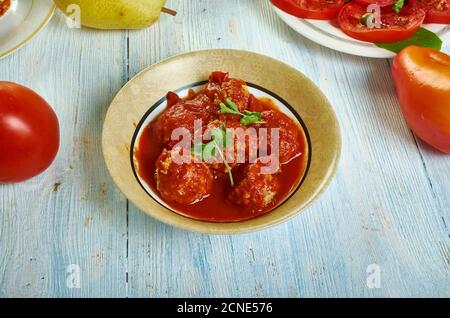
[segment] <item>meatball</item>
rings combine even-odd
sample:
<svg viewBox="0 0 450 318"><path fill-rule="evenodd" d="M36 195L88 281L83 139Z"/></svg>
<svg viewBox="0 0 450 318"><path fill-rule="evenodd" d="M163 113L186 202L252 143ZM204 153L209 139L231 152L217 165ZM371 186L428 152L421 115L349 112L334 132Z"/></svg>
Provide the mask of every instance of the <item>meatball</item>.
<svg viewBox="0 0 450 318"><path fill-rule="evenodd" d="M262 169L268 164L263 162L261 158L256 163L250 164L244 170L243 178L237 186L232 191L229 196L229 199L236 204L244 206L249 206L256 209L263 209L275 204L277 194L280 189L280 182L277 175L280 171L279 165L277 166L273 174L264 174Z"/></svg>
<svg viewBox="0 0 450 318"><path fill-rule="evenodd" d="M251 161L255 161L257 157L258 147L258 140L257 131L253 129L253 133L249 130L255 128L249 128L240 124L238 121L229 121L225 122L220 120L215 120L209 123L205 132L205 137L209 137L211 131L218 128L225 127L229 139L224 150L222 148L222 153L228 164L232 169L241 164ZM208 162L213 170L226 173L227 169L219 153L217 156Z"/></svg>
<svg viewBox="0 0 450 318"><path fill-rule="evenodd" d="M205 124L212 120L218 116L219 110L218 106L213 103L209 97L206 94L202 93L194 96L192 99L186 100L183 102L184 106L190 113L194 114L197 118L202 120Z"/></svg>
<svg viewBox="0 0 450 318"><path fill-rule="evenodd" d="M243 80L239 79L230 78L228 73L218 72L213 72L209 79L209 83L205 89L206 94L211 98L216 105L219 105L227 99L231 99L238 107L240 111L247 110L250 97L250 95L246 84ZM225 115L224 117L228 119L231 117L235 117L235 115Z"/></svg>
<svg viewBox="0 0 450 318"><path fill-rule="evenodd" d="M279 153L280 163L285 163L289 161L300 154L301 150L302 137L299 125L294 122L295 121L283 113L272 110L262 112L262 120L266 123L260 126L260 128L267 128L267 150L269 155L271 151L271 128L279 128Z"/></svg>
<svg viewBox="0 0 450 318"><path fill-rule="evenodd" d="M176 164L173 159L171 151L164 150L156 162L156 169L155 176L157 188L162 198L168 201L172 201L181 204L188 205L193 204L201 200L210 194L213 183L213 176L208 166L202 162L195 162L193 156L190 163Z"/></svg>
<svg viewBox="0 0 450 318"><path fill-rule="evenodd" d="M160 136L160 140L164 145L168 145L171 141L172 132L178 128L185 128L190 132L192 137L193 137L196 128L195 123L196 120L201 120L201 129L210 121L217 117L218 117L218 109L205 94L200 94L189 100L180 100L173 105L168 107L160 116L157 121L155 127L157 136ZM176 100L176 97L172 94L170 98L171 101Z"/></svg>
<svg viewBox="0 0 450 318"><path fill-rule="evenodd" d="M186 109L182 103L177 103L171 107L166 110L158 119L155 126L156 134L164 145L167 145L171 140L172 133L175 129L180 128L186 128L192 135L194 131L194 124L197 117Z"/></svg>

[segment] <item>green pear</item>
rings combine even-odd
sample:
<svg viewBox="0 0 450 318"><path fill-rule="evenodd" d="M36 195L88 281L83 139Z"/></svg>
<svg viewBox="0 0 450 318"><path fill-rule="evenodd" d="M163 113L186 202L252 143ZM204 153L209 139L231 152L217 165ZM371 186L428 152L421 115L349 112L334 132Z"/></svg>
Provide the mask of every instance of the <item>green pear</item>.
<svg viewBox="0 0 450 318"><path fill-rule="evenodd" d="M73 5L78 5L80 10L81 25L98 29L138 29L147 27L155 23L159 18L166 0L55 0L56 5L66 14L73 14Z"/></svg>

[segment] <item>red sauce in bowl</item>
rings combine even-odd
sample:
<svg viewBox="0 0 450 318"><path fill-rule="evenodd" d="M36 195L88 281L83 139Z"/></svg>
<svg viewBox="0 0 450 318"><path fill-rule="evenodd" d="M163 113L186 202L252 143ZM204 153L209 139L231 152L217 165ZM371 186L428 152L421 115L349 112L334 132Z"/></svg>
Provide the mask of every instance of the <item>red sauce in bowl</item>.
<svg viewBox="0 0 450 318"><path fill-rule="evenodd" d="M199 220L214 222L236 222L251 219L271 211L282 203L297 189L307 169L309 151L305 134L301 126L295 121L280 111L271 99L263 98L257 98L248 93L245 83L241 81L231 83L221 84L219 89L211 80L204 90L195 93L191 92L187 98L181 99L173 93L169 93L167 109L143 129L141 136L136 142L134 154L135 168L140 178L174 211L182 215ZM212 185L207 195L191 204L181 204L180 196L173 196L174 200L166 193L172 188L176 192L183 180L173 179L164 190L158 184L156 176L157 166L161 167L162 153L171 147L170 143L165 136L165 129L171 129L175 117L185 127L189 129L188 123L192 113L210 123L219 120L229 123L233 120L235 115L226 115L220 114L220 102L222 98L216 101L217 91L225 87L227 94L220 93L221 98L225 95L233 100L239 108L243 107L255 112L261 112L266 125L276 125L278 120L284 124L285 133L280 133L280 153L286 154L281 163L281 170L275 175L276 180L269 179L257 176L256 181L243 181L249 174L250 163L245 163L233 166L232 172L235 184L233 189L228 174L210 166L212 178ZM267 205L258 204L258 182L271 188L273 181L276 185L276 194ZM200 176L189 185L207 186L210 182L201 182ZM238 200L245 197L245 191L249 191L247 200ZM206 168L198 166L193 171L201 171ZM202 98L204 93L212 98ZM241 189L236 189L242 182ZM191 192L185 190L186 196ZM289 142L284 142L284 137ZM234 88L229 87L236 84ZM234 191L234 195L229 195ZM199 105L198 100L202 101ZM244 195L240 196L243 191Z"/></svg>

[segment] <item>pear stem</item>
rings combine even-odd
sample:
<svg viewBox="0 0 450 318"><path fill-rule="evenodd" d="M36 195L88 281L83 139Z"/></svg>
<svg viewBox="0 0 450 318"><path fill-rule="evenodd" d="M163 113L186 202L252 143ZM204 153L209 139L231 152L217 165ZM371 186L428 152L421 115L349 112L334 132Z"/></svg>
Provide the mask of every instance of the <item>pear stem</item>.
<svg viewBox="0 0 450 318"><path fill-rule="evenodd" d="M177 12L171 9L163 7L161 11L161 12L174 16L178 15L177 14Z"/></svg>

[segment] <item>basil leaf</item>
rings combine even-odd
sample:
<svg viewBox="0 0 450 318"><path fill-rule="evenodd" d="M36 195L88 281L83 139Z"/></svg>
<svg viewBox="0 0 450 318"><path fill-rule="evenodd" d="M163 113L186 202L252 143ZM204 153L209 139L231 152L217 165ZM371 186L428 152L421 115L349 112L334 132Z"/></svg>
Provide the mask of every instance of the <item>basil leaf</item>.
<svg viewBox="0 0 450 318"><path fill-rule="evenodd" d="M442 46L442 40L434 33L424 28L420 28L412 37L403 41L392 43L375 43L378 47L386 49L395 53L399 53L403 48L413 45L432 48L439 50L441 50Z"/></svg>

